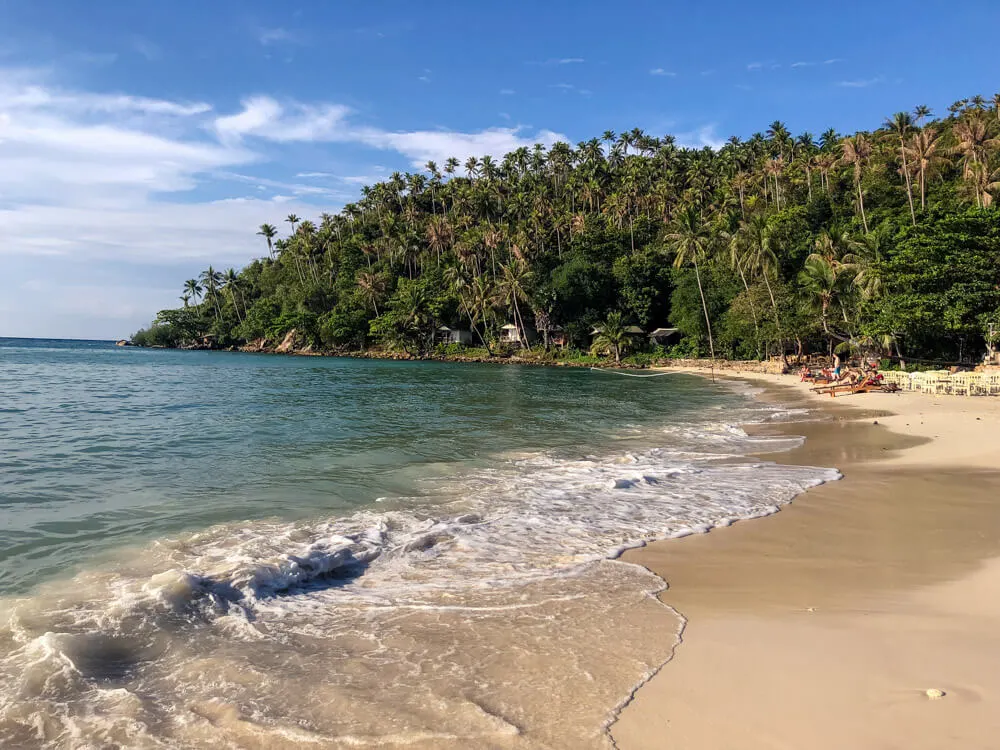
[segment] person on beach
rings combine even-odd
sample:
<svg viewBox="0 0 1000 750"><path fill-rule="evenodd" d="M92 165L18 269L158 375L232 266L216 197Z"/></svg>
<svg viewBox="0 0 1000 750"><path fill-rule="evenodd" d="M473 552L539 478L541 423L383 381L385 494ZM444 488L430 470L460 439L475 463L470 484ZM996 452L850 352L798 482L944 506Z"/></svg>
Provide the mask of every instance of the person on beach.
<svg viewBox="0 0 1000 750"><path fill-rule="evenodd" d="M841 375L841 362L840 358L838 354L834 354L833 365L834 365L832 373L833 380L839 380Z"/></svg>

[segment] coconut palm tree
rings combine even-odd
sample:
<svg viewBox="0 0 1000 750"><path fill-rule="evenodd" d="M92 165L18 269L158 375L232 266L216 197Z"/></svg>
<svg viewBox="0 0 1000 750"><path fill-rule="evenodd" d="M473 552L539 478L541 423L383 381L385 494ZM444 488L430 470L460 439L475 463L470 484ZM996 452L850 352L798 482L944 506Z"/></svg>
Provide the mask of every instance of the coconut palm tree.
<svg viewBox="0 0 1000 750"><path fill-rule="evenodd" d="M909 167L907 161L906 138L914 126L912 117L907 112L899 112L885 120L885 127L896 135L899 141L899 149L909 208L911 215L911 222L915 226L916 222Z"/></svg>
<svg viewBox="0 0 1000 750"><path fill-rule="evenodd" d="M524 322L520 310L520 302L530 303L526 289L531 277L531 272L523 261L515 258L507 264L501 266L502 275L498 280L498 291L514 318L514 325L517 326L519 340L525 347L528 343L524 327Z"/></svg>
<svg viewBox="0 0 1000 750"><path fill-rule="evenodd" d="M948 165L949 161L939 146L940 140L940 134L934 126L928 126L913 135L906 146L906 152L911 166L917 174L922 211L926 209L926 189L927 181Z"/></svg>
<svg viewBox="0 0 1000 750"><path fill-rule="evenodd" d="M862 188L862 176L872 157L873 149L870 141L864 133L859 133L853 136L849 136L841 142L842 153L841 160L844 164L852 166L855 186L857 193L859 210L862 220L865 232L869 231L864 205L864 196Z"/></svg>
<svg viewBox="0 0 1000 750"><path fill-rule="evenodd" d="M210 266L200 275L200 280L204 287L206 299L211 298L215 305L216 317L218 321L221 317L221 310L218 303L218 291L224 280L223 274Z"/></svg>
<svg viewBox="0 0 1000 750"><path fill-rule="evenodd" d="M290 224L292 228L291 233L293 236L295 233L297 224L302 220L299 217L293 213L286 217L285 221Z"/></svg>
<svg viewBox="0 0 1000 750"><path fill-rule="evenodd" d="M385 292L386 287L384 278L380 274L367 271L358 274L356 282L359 288L362 289L368 299L371 303L376 316L380 315L377 303L378 299L382 297Z"/></svg>
<svg viewBox="0 0 1000 750"><path fill-rule="evenodd" d="M712 236L698 209L689 203L678 215L666 236L666 240L675 253L674 266L680 268L690 263L694 268L705 320L714 375L714 339L700 272L700 262L707 260L712 246Z"/></svg>
<svg viewBox="0 0 1000 750"><path fill-rule="evenodd" d="M244 321L237 301L236 294L240 281L235 269L229 267L222 276L222 282L225 289L229 292L230 298L240 324Z"/></svg>
<svg viewBox="0 0 1000 750"><path fill-rule="evenodd" d="M964 177L971 187L976 199L977 206L981 208L984 204L982 184L989 160L990 151L1000 145L1000 138L992 137L986 119L978 111L962 118L954 127L952 132L958 143L951 151L961 157Z"/></svg>
<svg viewBox="0 0 1000 750"><path fill-rule="evenodd" d="M631 338L628 333L622 314L613 310L599 327L591 348L592 353L597 354L609 352L614 356L616 364L621 363L621 355L631 344Z"/></svg>
<svg viewBox="0 0 1000 750"><path fill-rule="evenodd" d="M273 248L273 241L277 234L277 230L273 225L266 223L260 225L257 235L264 237L267 243L269 256L274 257Z"/></svg>
<svg viewBox="0 0 1000 750"><path fill-rule="evenodd" d="M919 105L914 108L913 114L915 123L919 126L922 122L924 120L932 116L932 111L927 105Z"/></svg>
<svg viewBox="0 0 1000 750"><path fill-rule="evenodd" d="M188 279L184 285L184 293L197 304L203 292L203 288L199 283L197 279Z"/></svg>

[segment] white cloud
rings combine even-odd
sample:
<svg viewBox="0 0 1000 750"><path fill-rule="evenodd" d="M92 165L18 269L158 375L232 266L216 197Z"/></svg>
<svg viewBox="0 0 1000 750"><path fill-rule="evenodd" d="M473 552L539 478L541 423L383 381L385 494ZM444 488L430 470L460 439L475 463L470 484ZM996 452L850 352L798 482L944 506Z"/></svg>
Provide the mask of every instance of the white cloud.
<svg viewBox="0 0 1000 750"><path fill-rule="evenodd" d="M333 104L309 105L294 103L287 106L268 96L256 96L242 101L242 111L236 114L220 117L215 120L214 129L223 140L239 139L248 136L259 137L278 142L313 141L331 141L344 140L346 129L346 117L350 112L349 107Z"/></svg>
<svg viewBox="0 0 1000 750"><path fill-rule="evenodd" d="M499 91L500 95L508 96L513 95L517 92L516 91L512 89L502 89Z"/></svg>
<svg viewBox="0 0 1000 750"><path fill-rule="evenodd" d="M471 156L480 157L487 154L497 158L520 147L531 147L537 142L549 147L557 141L565 141L566 137L548 130L542 130L530 137L521 136L521 128L490 128L476 133L466 133L451 131L387 132L372 129L359 131L358 136L365 143L373 147L398 151L408 157L413 165L420 166L431 160L442 162L451 156L463 161Z"/></svg>
<svg viewBox="0 0 1000 750"><path fill-rule="evenodd" d="M716 150L722 148L725 144L725 140L716 134L716 126L713 124L709 124L692 131L677 133L675 136L677 145L682 147L700 149L706 147Z"/></svg>
<svg viewBox="0 0 1000 750"><path fill-rule="evenodd" d="M850 88L865 88L883 83L885 80L884 76L879 76L869 79L843 80L836 83L835 86Z"/></svg>
<svg viewBox="0 0 1000 750"><path fill-rule="evenodd" d="M757 71L763 69L763 63L758 62L754 62L747 65L747 71Z"/></svg>
<svg viewBox="0 0 1000 750"><path fill-rule="evenodd" d="M299 182L252 166L273 162L286 168L297 144L335 143L395 152L417 166L434 159L498 156L538 142L548 146L565 137L548 130L528 131L520 127L488 128L470 132L447 130L390 131L358 124L348 107L332 103L301 103L260 96L247 98L235 112L218 112L208 104L61 88L39 71L0 71L0 261L9 290L48 276L41 268L90 270L101 263L114 268L122 282L87 281L70 275L46 299L78 298L81 305L44 308L24 290L0 300L0 334L61 335L124 335L145 322L162 306L177 303L174 291L161 300L153 293L160 278L183 279L208 263L239 266L265 251L254 234L261 222L279 223L290 212L315 219L322 210L332 211L357 195L355 186L380 180L387 168L370 165L367 174L339 175L301 170L309 164L290 164ZM21 329L28 309L35 329ZM316 177L330 180L326 185L308 181ZM131 289L146 289L148 294L132 295Z"/></svg>
<svg viewBox="0 0 1000 750"><path fill-rule="evenodd" d="M794 68L811 67L817 64L814 62L803 61L799 61L791 64L790 68Z"/></svg>
<svg viewBox="0 0 1000 750"><path fill-rule="evenodd" d="M654 68L649 71L650 75L658 76L675 77L677 74L674 72L665 70L664 68Z"/></svg>
<svg viewBox="0 0 1000 750"><path fill-rule="evenodd" d="M560 65L575 64L581 64L586 61L582 58L577 58L562 58L550 61L552 63Z"/></svg>

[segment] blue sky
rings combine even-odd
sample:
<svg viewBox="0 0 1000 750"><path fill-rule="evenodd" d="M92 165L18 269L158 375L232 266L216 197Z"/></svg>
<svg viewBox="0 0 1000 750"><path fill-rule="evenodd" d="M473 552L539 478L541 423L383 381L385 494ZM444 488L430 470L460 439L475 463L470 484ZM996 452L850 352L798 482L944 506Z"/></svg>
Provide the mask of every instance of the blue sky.
<svg viewBox="0 0 1000 750"><path fill-rule="evenodd" d="M354 199L362 185L433 159L503 153L524 143L584 140L605 131L640 127L653 135L675 134L684 145L715 145L734 133L745 138L779 118L794 132L875 128L887 114L926 103L940 114L956 98L1000 90L1000 74L987 30L1000 27L1000 3L976 0L944 6L924 0L825 3L661 2L397 2L266 2L262 0L0 0L0 336L118 337L130 334L163 307L177 305L182 282L209 264L239 267L264 250L255 228L264 221L279 224L290 211L311 219Z"/></svg>

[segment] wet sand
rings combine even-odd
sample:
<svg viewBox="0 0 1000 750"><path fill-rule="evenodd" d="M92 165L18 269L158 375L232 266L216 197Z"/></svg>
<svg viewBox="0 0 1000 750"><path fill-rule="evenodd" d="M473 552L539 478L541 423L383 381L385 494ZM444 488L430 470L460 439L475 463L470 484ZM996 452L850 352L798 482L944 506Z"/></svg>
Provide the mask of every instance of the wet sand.
<svg viewBox="0 0 1000 750"><path fill-rule="evenodd" d="M830 421L761 428L807 435L803 448L771 458L779 461L839 467L845 479L809 491L774 517L699 536L655 544L625 554L625 560L646 566L670 583L660 598L688 619L673 661L641 688L610 730L620 750L659 748L823 749L860 748L993 748L1000 733L1000 714L989 707L1000 701L1000 476L1000 399L876 394L819 399L791 378L757 376L760 384L795 383L776 397L821 408ZM944 698L928 699L926 689L944 690Z"/></svg>

